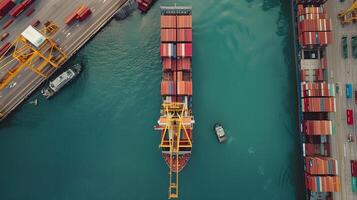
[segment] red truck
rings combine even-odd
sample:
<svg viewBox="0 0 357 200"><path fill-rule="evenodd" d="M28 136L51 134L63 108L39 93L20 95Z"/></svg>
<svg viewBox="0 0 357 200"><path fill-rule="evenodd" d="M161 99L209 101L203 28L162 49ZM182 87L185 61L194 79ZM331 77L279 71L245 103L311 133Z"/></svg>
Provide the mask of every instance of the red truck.
<svg viewBox="0 0 357 200"><path fill-rule="evenodd" d="M32 4L35 0L24 0L22 3L18 4L15 8L11 10L9 14L11 14L9 15L15 18L18 16Z"/></svg>
<svg viewBox="0 0 357 200"><path fill-rule="evenodd" d="M75 10L69 15L65 18L65 22L68 26L76 20L80 21L84 21L92 12L90 8L86 6L81 6Z"/></svg>
<svg viewBox="0 0 357 200"><path fill-rule="evenodd" d="M349 125L353 125L354 121L353 116L353 110L352 109L348 109L346 110L347 118L347 124Z"/></svg>
<svg viewBox="0 0 357 200"><path fill-rule="evenodd" d="M3 0L2 2L1 0L0 7L0 16L5 16L16 4L11 0Z"/></svg>

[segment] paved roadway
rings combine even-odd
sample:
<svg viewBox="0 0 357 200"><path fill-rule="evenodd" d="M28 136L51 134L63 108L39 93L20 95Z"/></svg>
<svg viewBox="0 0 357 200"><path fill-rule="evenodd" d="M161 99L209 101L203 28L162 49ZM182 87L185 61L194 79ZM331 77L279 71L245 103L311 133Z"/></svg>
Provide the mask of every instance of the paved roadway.
<svg viewBox="0 0 357 200"><path fill-rule="evenodd" d="M352 83L354 90L357 90L357 59L352 59L351 40L351 36L357 36L357 24L353 24L342 27L340 21L337 17L337 14L351 5L353 0L346 0L345 2L341 2L334 0L330 0L326 3L325 7L332 20L333 28L333 33L332 44L327 47L328 65L331 70L329 72L329 77L332 83L339 83L339 94L336 94L336 104L337 112L331 115L332 119L334 119L336 126L336 136L331 138L332 148L332 156L338 160L339 168L339 173L341 180L341 192L337 193L334 193L334 199L341 200L357 200L357 193L353 193L351 189L351 177L350 160L357 159L357 143L355 142L351 143L347 142L347 137L349 133L357 136L357 125L351 126L347 125L346 120L346 109L350 108L354 110L355 122L356 120L357 106L354 102L354 93L352 99L346 99L345 86L346 83ZM348 59L344 59L342 56L341 37L343 36L348 36Z"/></svg>
<svg viewBox="0 0 357 200"><path fill-rule="evenodd" d="M70 57L104 25L117 11L127 0L60 0L37 0L33 6L37 10L29 17L25 17L26 11L19 17L18 17L10 27L4 31L0 32L1 35L4 32L9 32L10 36L3 42L12 41L29 25L38 19L43 23L48 20L52 21L61 29L52 37L67 54ZM0 91L0 111L4 114L3 118L13 110L19 104L31 94L45 79L27 68L21 71L8 86ZM76 8L83 4L88 5L92 11L92 15L83 22L76 22L69 26L64 23L64 19ZM0 26L2 26L10 17L8 16L0 21ZM46 70L52 74L55 70L48 67ZM6 69L0 67L0 77Z"/></svg>

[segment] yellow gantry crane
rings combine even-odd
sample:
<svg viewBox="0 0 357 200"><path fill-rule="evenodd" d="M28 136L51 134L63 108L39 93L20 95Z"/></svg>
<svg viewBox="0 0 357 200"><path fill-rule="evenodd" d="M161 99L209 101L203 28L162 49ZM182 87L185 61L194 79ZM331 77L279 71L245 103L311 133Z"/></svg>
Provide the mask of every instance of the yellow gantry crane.
<svg viewBox="0 0 357 200"><path fill-rule="evenodd" d="M169 173L169 199L174 198L178 198L179 177L179 173L182 168L180 168L179 157L180 150L183 148L192 148L192 142L187 130L192 130L193 126L193 119L189 112L185 104L181 103L174 102L172 103L163 103L162 107L163 113L159 120L159 123L162 128L158 130L162 130L161 142L159 146L161 148L168 148L169 152L169 162L168 162L170 170Z"/></svg>
<svg viewBox="0 0 357 200"><path fill-rule="evenodd" d="M338 18L340 19L342 25L344 25L357 22L357 1L353 1L355 2L350 7L343 11L338 14Z"/></svg>
<svg viewBox="0 0 357 200"><path fill-rule="evenodd" d="M20 72L26 68L30 69L37 74L45 78L52 74L53 71L61 66L67 58L67 55L59 48L58 44L49 37L56 33L60 29L53 22L49 21L44 24L44 28L38 32L43 35L44 39L40 46L36 47L22 35L18 36L13 43L14 49L13 53L8 56L4 56L0 58L0 70L5 70L5 75L0 78L0 90L7 86Z"/></svg>

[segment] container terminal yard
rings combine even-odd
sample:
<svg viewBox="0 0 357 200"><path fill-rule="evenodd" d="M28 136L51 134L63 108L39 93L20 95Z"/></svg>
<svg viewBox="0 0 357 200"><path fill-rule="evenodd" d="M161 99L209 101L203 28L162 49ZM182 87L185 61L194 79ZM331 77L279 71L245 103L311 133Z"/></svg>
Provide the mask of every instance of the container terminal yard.
<svg viewBox="0 0 357 200"><path fill-rule="evenodd" d="M25 99L45 80L52 74L94 35L98 31L112 18L119 9L128 0L101 0L77 1L37 0L30 3L22 13L20 12L12 13L17 7L10 11L5 9L0 24L2 28L1 35L8 33L8 35L1 44L5 45L9 42L13 43L16 48L9 48L9 52L5 53L3 45L1 50L2 56L0 62L0 120L3 119ZM38 33L43 33L39 38L43 37L44 41L41 48L35 49L28 44L31 43L22 36L25 29L31 24L36 27L35 31L27 28L27 33L31 34ZM72 14L77 10L77 13L82 6L86 6L91 11L84 14L85 20ZM10 4L11 8L15 6Z"/></svg>
<svg viewBox="0 0 357 200"><path fill-rule="evenodd" d="M357 159L356 128L354 121L356 111L357 93L356 89L357 85L356 73L357 57L357 3L352 0L338 1L326 0L298 0L292 2L294 17L296 55L297 59L297 76L300 128L305 175L306 199L357 199Z"/></svg>

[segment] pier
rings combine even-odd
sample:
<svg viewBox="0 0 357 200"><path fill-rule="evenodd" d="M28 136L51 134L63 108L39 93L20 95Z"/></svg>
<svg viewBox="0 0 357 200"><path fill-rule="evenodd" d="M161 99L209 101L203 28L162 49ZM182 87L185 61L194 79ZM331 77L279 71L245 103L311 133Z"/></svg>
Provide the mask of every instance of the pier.
<svg viewBox="0 0 357 200"><path fill-rule="evenodd" d="M9 34L5 41L12 42L30 25L38 19L41 23L38 29L42 29L45 22L49 21L59 28L54 34L50 36L50 39L57 44L59 49L63 51L65 55L59 64L60 66L67 61L72 56L111 19L116 13L128 0L103 0L99 1L95 0L80 1L60 0L62 1L52 0L39 0L34 2L31 6L20 15L15 20L10 26L1 32L1 34L8 32ZM2 120L22 102L60 67L42 66L46 76L37 73L28 66L24 66L7 85L0 89L0 121ZM65 18L81 5L86 5L91 9L92 13L86 20L81 22L77 21L69 25L65 24ZM0 79L3 79L10 69L6 64L10 59L5 57L0 60ZM1 20L0 24L3 25L12 17L7 15ZM26 16L26 13L32 8L36 9L30 16Z"/></svg>

